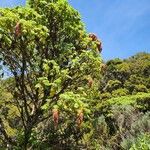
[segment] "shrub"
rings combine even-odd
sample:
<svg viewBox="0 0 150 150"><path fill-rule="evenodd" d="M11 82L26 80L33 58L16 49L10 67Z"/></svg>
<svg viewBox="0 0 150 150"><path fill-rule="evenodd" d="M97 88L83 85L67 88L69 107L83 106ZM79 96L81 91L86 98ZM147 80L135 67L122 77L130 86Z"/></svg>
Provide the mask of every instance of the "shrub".
<svg viewBox="0 0 150 150"><path fill-rule="evenodd" d="M114 90L112 93L113 98L114 97L125 96L130 92L126 89L121 88L121 89Z"/></svg>

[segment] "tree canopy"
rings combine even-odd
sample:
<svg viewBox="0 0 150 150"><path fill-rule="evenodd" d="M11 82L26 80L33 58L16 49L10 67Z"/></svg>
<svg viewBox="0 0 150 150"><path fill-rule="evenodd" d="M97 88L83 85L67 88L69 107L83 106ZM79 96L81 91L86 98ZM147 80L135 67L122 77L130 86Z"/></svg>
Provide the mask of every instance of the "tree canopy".
<svg viewBox="0 0 150 150"><path fill-rule="evenodd" d="M57 142L59 144L65 144L67 140L70 140L70 144L73 142L77 142L82 136L82 132L78 131L83 121L83 114L88 122L88 119L91 111L94 111L93 107L95 102L93 97L96 97L95 91L97 91L99 82L101 62L96 41L93 41L88 35L81 20L78 12L70 6L66 0L42 0L44 1L28 0L26 7L4 8L0 8L0 45L1 61L6 68L11 72L13 79L13 84L10 83L9 89L13 97L10 103L15 106L18 112L17 117L19 117L19 125L17 128L17 134L20 134L21 139L16 139L15 135L12 136L4 130L4 123L1 118L1 127L3 125L2 138L5 142L3 146L10 145L10 147L19 146L26 149L30 146L35 146L29 143L32 138L36 138L39 141L51 141L52 145ZM42 124L46 123L48 124L43 129ZM71 139L67 139L71 136L78 136ZM69 136L67 130L71 131ZM53 139L48 138L54 135ZM38 128L40 128L40 133L38 133ZM49 132L45 132L45 130L49 130Z"/></svg>

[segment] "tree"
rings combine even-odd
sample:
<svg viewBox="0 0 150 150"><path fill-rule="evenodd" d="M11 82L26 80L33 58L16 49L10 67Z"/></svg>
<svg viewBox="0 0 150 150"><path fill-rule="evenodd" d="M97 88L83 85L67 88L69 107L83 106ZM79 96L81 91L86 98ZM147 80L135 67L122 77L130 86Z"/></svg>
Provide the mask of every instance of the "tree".
<svg viewBox="0 0 150 150"><path fill-rule="evenodd" d="M60 135L65 135L69 126L75 124L77 116L81 117L81 113L88 122L88 113L93 112L96 101L93 101L98 87L101 61L97 48L97 43L91 40L85 30L82 22L81 21L79 13L70 6L66 0L44 0L40 1L32 0L28 0L26 7L6 8L0 9L0 52L2 56L2 63L8 68L12 75L14 84L10 84L10 90L13 96L12 104L18 108L20 125L22 130L18 130L18 135L20 136L14 137L10 136L6 131L2 118L1 117L0 124L3 128L2 134L0 135L4 142L4 147L9 144L11 147L18 146L26 149L33 144L29 143L37 132L40 123L52 121L49 123L53 126L53 122L60 125L59 129L63 129L62 133L58 132L57 125L48 132L55 131ZM39 141L50 141L47 136L40 137ZM61 121L57 120L53 113L57 111L57 118L61 117ZM89 79L93 81L92 87L88 86ZM79 127L77 125L74 131L78 131ZM61 140L58 144L63 143ZM76 143L78 140L76 137Z"/></svg>
<svg viewBox="0 0 150 150"><path fill-rule="evenodd" d="M148 92L149 90L149 69L148 69L150 65L150 54L146 53L139 53L127 59L122 60L120 59L116 59L110 60L106 62L106 69L104 73L104 75L102 75L100 90L103 92L113 92L117 93L113 90L120 90L118 89L121 88L120 91L123 89L129 91L128 94L135 94L138 92ZM120 82L120 86L110 89L111 85L113 85L112 87L114 86L116 81L118 81ZM125 93L123 94L122 92L123 96Z"/></svg>

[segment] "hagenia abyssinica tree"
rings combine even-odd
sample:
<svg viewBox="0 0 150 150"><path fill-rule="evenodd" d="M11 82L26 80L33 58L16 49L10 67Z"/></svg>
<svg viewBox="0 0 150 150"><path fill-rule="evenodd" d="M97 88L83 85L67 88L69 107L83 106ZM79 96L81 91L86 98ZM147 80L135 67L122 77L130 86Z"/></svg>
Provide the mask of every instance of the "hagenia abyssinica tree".
<svg viewBox="0 0 150 150"><path fill-rule="evenodd" d="M84 25L78 12L65 0L28 0L26 6L20 6L13 8L0 8L0 53L2 60L3 66L7 67L13 78L13 83L10 88L14 99L10 102L18 109L18 114L20 127L14 136L10 136L4 124L3 119L1 119L0 123L3 129L2 131L1 138L4 146L12 147L17 146L27 149L29 147L33 146L32 140L35 139L38 144L42 141L49 143L62 144L68 140L77 143L82 137L86 128L87 128L86 122L90 124L91 115L94 115L96 99L98 96L98 88L101 66L101 58L98 50L100 46L99 41L93 41L85 30ZM92 82L90 87L88 82ZM49 127L45 127L47 123ZM49 132L45 132L47 128Z"/></svg>

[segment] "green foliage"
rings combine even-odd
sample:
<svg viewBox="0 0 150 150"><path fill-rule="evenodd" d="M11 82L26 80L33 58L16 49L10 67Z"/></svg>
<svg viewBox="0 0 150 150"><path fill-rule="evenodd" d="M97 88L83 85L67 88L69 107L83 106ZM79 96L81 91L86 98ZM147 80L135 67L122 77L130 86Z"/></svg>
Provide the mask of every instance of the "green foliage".
<svg viewBox="0 0 150 150"><path fill-rule="evenodd" d="M134 87L133 93L142 92L143 92L147 93L148 91L148 90L145 85L139 85L141 84L137 85Z"/></svg>
<svg viewBox="0 0 150 150"><path fill-rule="evenodd" d="M90 146L94 149L96 149L96 146L99 145L99 148L106 149L123 149L127 150L131 148L134 145L138 146L138 144L148 148L149 144L149 138L144 138L146 139L141 140L141 143L136 143L140 141L139 138L143 139L141 135L146 135L145 137L149 136L150 129L149 118L150 113L144 113L139 111L132 106L130 105L112 105L109 108L108 112L103 112L103 113L106 117L102 116L98 119L100 119L99 125L98 122L95 122L95 127L93 128L95 131L92 135L90 139Z"/></svg>
<svg viewBox="0 0 150 150"><path fill-rule="evenodd" d="M135 142L130 149L131 150L149 150L150 148L150 135L149 134L145 134L140 136L139 136Z"/></svg>
<svg viewBox="0 0 150 150"><path fill-rule="evenodd" d="M110 92L112 92L112 91L117 89L121 87L121 82L117 80L109 80L106 86L106 90Z"/></svg>
<svg viewBox="0 0 150 150"><path fill-rule="evenodd" d="M146 104L146 100L148 102L150 98L150 93L140 93L136 95L131 95L118 97L114 98L108 99L101 104L102 107L103 105L103 104L107 106L107 105L111 105L115 104L120 105L126 105L130 104L132 105L138 103L142 105L142 104Z"/></svg>
<svg viewBox="0 0 150 150"><path fill-rule="evenodd" d="M124 96L128 95L129 91L126 89L121 88L121 89L114 90L112 93L112 96L115 97Z"/></svg>
<svg viewBox="0 0 150 150"><path fill-rule="evenodd" d="M67 0L28 0L26 7L4 8L0 9L0 74L1 76L7 67L12 77L6 80L0 80L0 148L5 149L48 149L112 149L141 149L145 150L149 149L150 117L150 55L146 53L140 53L126 60L116 59L106 62L107 67L102 69L102 61L97 50L97 43L91 40L86 32L79 13L68 4Z"/></svg>
<svg viewBox="0 0 150 150"><path fill-rule="evenodd" d="M136 54L136 55L124 60L118 59L111 60L107 62L106 61L107 68L101 82L100 91L101 89L104 93L107 92L112 92L115 90L119 90L117 89L121 88L125 89L130 92L127 94L135 94L139 92L146 92L146 93L150 90L149 85L150 76L148 75L150 74L148 70L150 63L150 54L146 53L138 53L140 54ZM120 87L119 85L113 88L113 84L111 84L117 82L115 81L120 82ZM112 87L111 89L109 88Z"/></svg>
<svg viewBox="0 0 150 150"><path fill-rule="evenodd" d="M16 122L8 119L10 122L12 127L16 129L16 134L14 135L5 135L5 125L1 138L5 141L4 145L10 145L14 148L19 147L23 149L41 148L43 144L45 145L44 149L48 148L50 143L51 147L70 146L78 146L78 143L82 143L83 136L88 133L90 128L90 121L93 115L97 101L95 100L99 98L98 87L99 88L101 59L97 50L96 43L91 40L85 30L79 14L76 10L72 8L66 0L57 0L53 1L49 0L38 1L34 0L28 0L26 7L6 8L0 9L0 51L2 59L3 67L7 67L9 72L11 72L13 81L9 85L8 89L12 99L9 99L12 107L10 117L15 110L14 118L19 122L16 126ZM88 85L89 79L93 80L91 86ZM4 120L2 117L2 124L4 124Z"/></svg>
<svg viewBox="0 0 150 150"><path fill-rule="evenodd" d="M110 99L111 98L111 94L108 92L104 93L103 93L100 95L102 100Z"/></svg>
<svg viewBox="0 0 150 150"><path fill-rule="evenodd" d="M4 120L4 125L6 126L6 130L9 135L14 135L16 133L16 129L15 129L17 125L14 125L17 120L16 120L19 114L19 113L16 106L15 106L11 103L12 95L7 91L6 86L7 85L6 82L2 81L0 81L0 109L1 107L0 113L0 115L1 113L0 118L3 118ZM11 81L7 81L8 83Z"/></svg>

